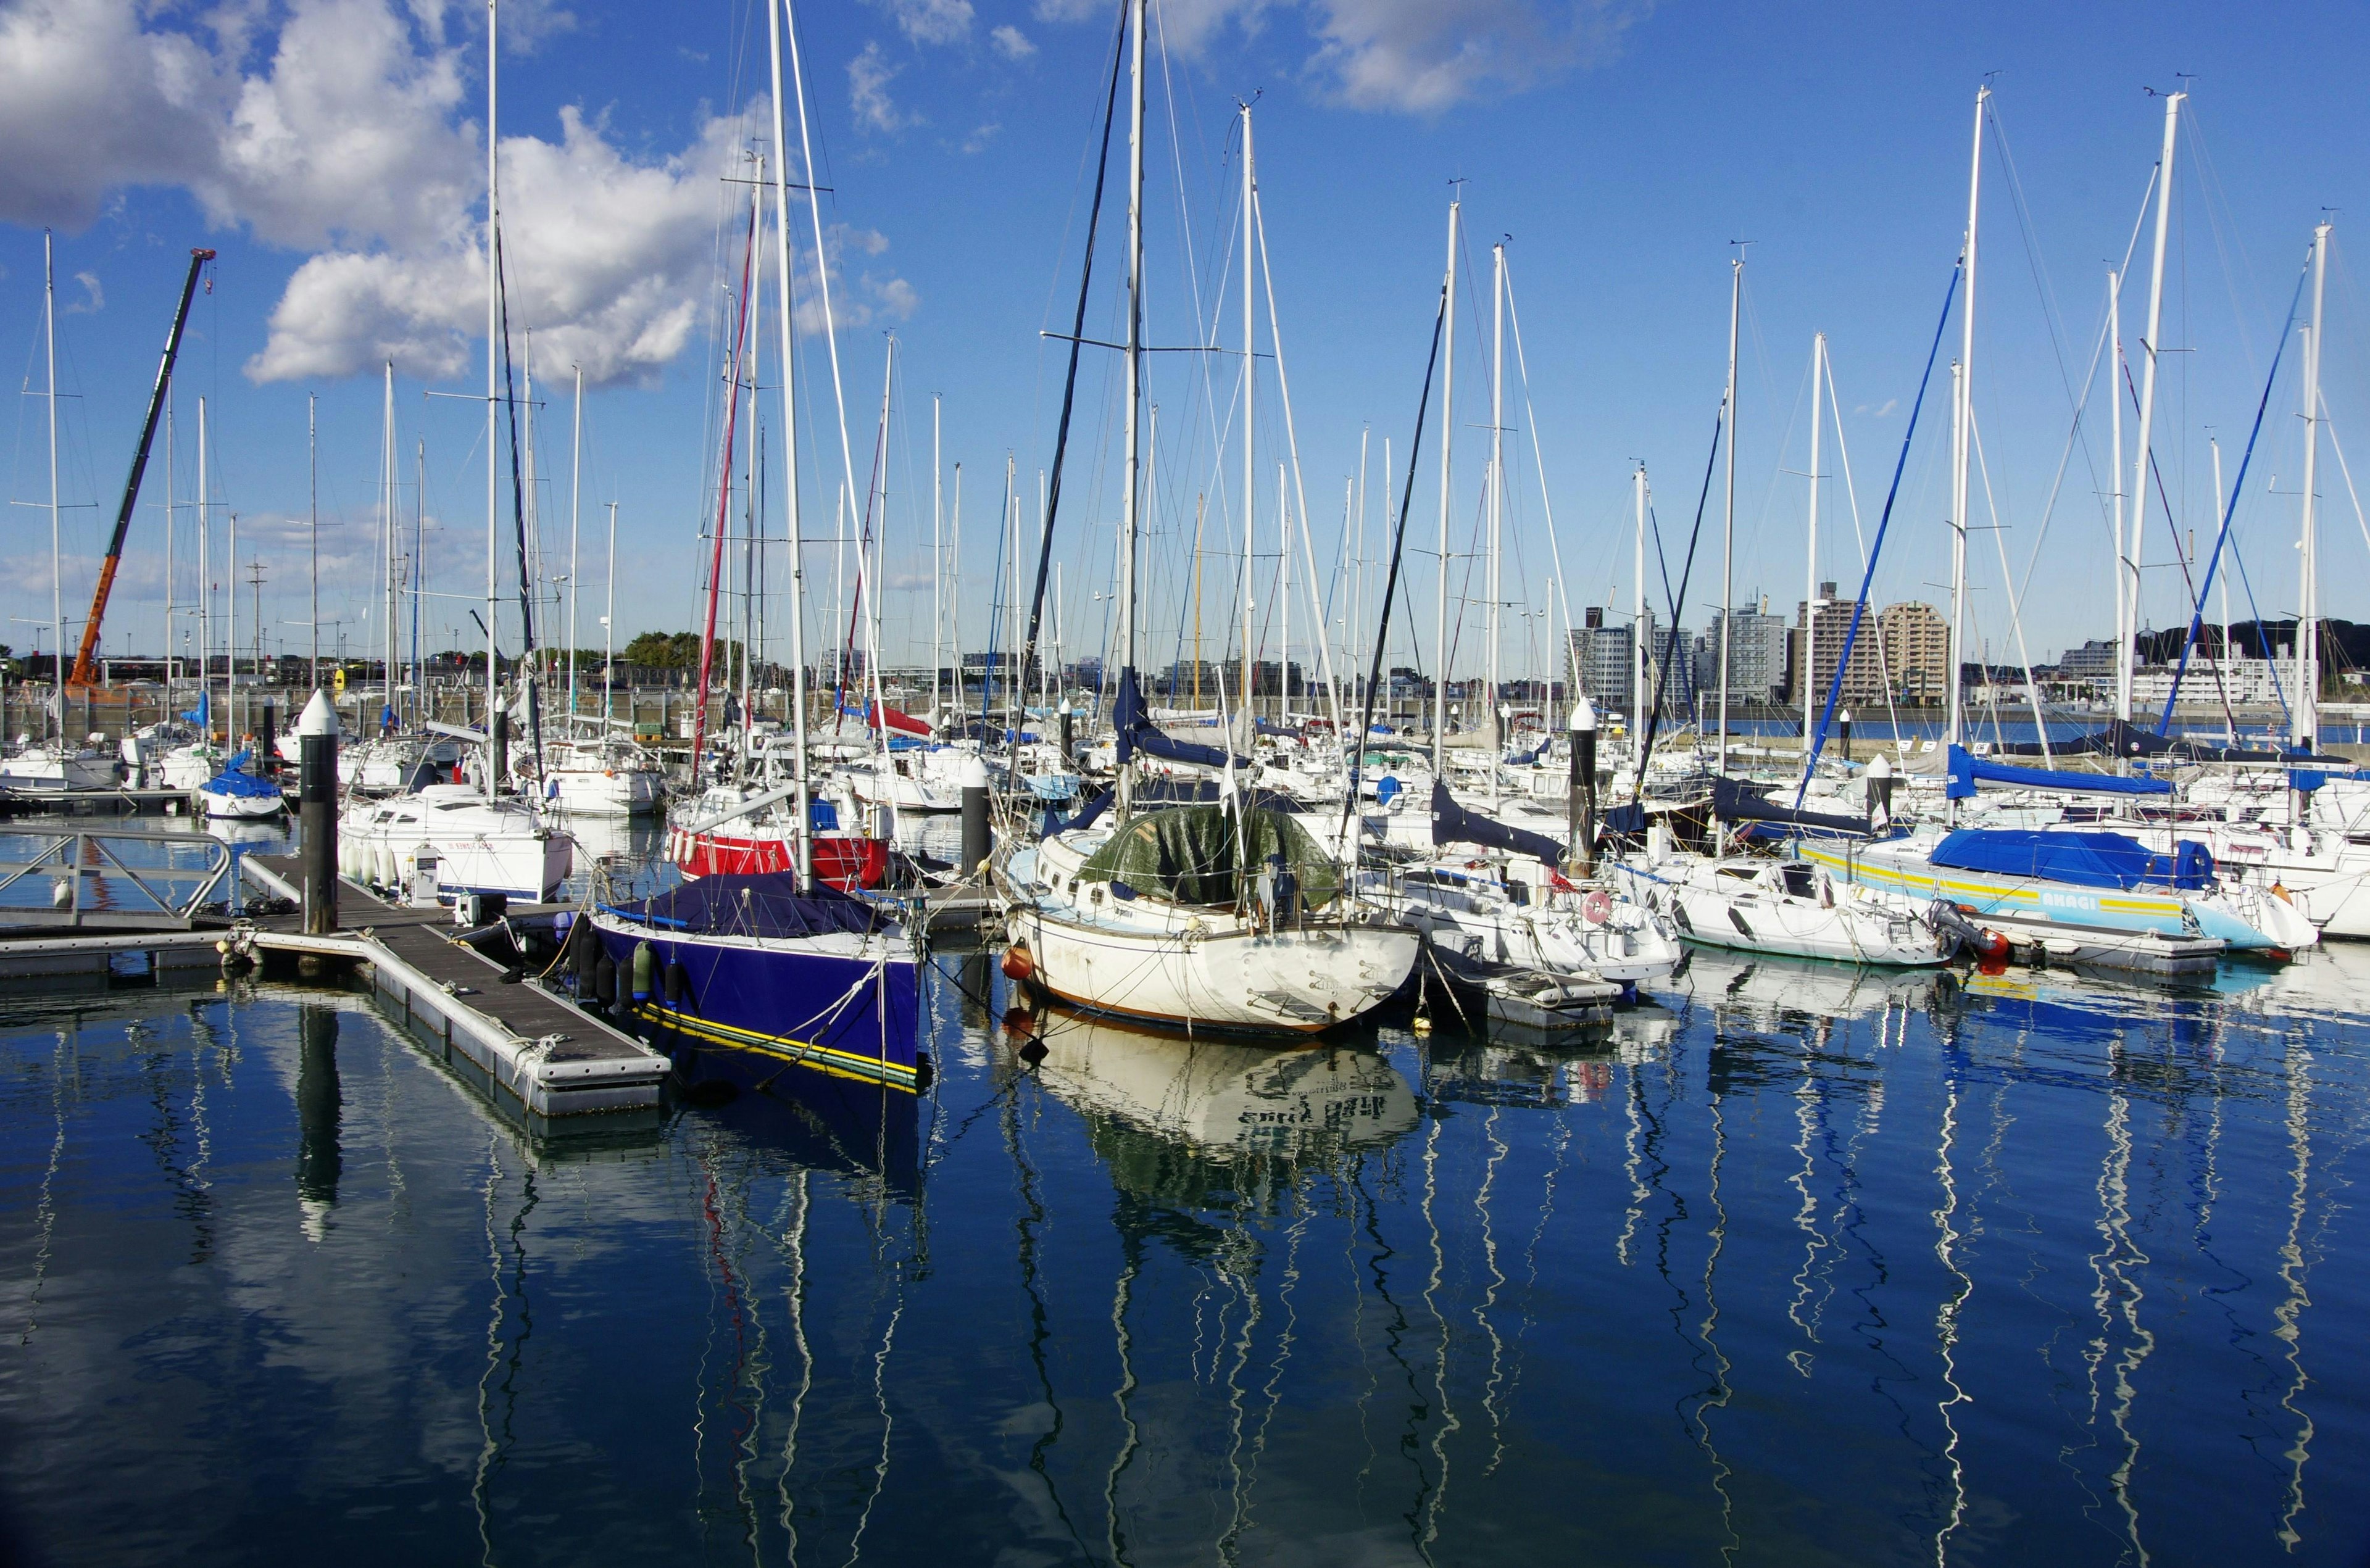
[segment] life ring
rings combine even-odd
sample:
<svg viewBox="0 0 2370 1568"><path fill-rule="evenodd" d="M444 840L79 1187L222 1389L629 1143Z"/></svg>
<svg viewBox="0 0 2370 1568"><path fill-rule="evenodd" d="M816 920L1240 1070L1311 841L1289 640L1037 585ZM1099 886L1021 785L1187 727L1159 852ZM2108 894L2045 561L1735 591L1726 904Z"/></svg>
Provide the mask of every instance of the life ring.
<svg viewBox="0 0 2370 1568"><path fill-rule="evenodd" d="M1581 899L1580 911L1583 922L1593 927L1603 925L1610 918L1611 901L1609 895L1601 888L1589 890Z"/></svg>

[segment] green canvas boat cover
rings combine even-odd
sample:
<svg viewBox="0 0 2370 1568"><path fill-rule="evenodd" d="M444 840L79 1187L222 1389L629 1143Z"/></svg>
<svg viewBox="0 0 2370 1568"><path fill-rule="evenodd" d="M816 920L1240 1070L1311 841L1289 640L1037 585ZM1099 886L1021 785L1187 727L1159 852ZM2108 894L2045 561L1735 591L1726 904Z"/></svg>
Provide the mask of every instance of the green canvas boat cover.
<svg viewBox="0 0 2370 1568"><path fill-rule="evenodd" d="M1255 880L1272 856L1280 856L1297 883L1301 908L1321 909L1340 893L1340 874L1332 860L1291 814L1269 808L1253 808L1240 830L1242 862L1237 862L1237 824L1235 811L1225 805L1194 805L1164 809L1132 818L1083 864L1079 880L1108 880L1130 889L1133 894L1184 904L1232 907L1238 903L1238 872Z"/></svg>

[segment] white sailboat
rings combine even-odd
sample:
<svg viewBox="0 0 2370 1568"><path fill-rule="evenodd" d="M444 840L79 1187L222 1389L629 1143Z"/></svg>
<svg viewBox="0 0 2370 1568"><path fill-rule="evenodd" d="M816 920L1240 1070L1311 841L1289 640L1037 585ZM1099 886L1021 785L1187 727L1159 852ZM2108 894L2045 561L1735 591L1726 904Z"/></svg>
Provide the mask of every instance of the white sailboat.
<svg viewBox="0 0 2370 1568"><path fill-rule="evenodd" d="M1136 552L1142 478L1145 0L1131 0L1124 445L1118 618L1121 677L1114 718L1119 738L1115 824L1074 827L1009 853L1000 872L1008 900L1007 974L1078 1006L1189 1028L1312 1033L1363 1016L1399 990L1419 956L1418 934L1369 907L1290 813L1256 806L1235 790L1222 803L1134 814L1133 750L1149 737L1164 750L1180 751L1145 721L1136 670ZM1243 215L1246 251L1255 211L1247 199Z"/></svg>

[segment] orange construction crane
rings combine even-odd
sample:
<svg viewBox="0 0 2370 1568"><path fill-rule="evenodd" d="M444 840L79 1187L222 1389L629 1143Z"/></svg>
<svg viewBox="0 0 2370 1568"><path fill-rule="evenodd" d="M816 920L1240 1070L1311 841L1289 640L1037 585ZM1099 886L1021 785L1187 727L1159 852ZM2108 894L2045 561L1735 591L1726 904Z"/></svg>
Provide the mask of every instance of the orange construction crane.
<svg viewBox="0 0 2370 1568"><path fill-rule="evenodd" d="M67 684L86 687L97 683L94 664L103 617L120 564L129 527L165 401L190 308L203 266L215 258L215 250L198 248L191 251L190 267L160 363L145 420L119 509L109 546L99 571L93 601Z"/></svg>

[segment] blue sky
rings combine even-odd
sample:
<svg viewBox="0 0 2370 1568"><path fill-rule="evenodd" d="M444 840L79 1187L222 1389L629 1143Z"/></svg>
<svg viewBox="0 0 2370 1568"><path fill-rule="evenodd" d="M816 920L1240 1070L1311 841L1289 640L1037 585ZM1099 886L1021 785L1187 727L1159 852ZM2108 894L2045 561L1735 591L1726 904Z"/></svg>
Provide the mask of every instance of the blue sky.
<svg viewBox="0 0 2370 1568"><path fill-rule="evenodd" d="M1472 538L1486 444L1489 245L1508 242L1537 429L1511 392L1505 661L1545 641L1551 560L1536 471L1545 468L1571 602L1629 602L1629 471L1647 464L1670 548L1683 551L1723 377L1730 241L1747 238L1735 593L1801 597L1811 334L1828 333L1863 529L1872 532L1962 225L1973 91L1992 73L1975 378L1993 508L1976 502L1974 634L2010 656L2003 550L2035 658L2110 629L2106 401L2095 392L2044 539L2040 525L2103 309L2105 268L2124 255L2158 149L2165 90L2193 72L2173 192L2157 460L2181 526L2210 533L2209 434L2234 475L2313 222L2336 208L2324 387L2338 440L2370 464L2370 342L2347 244L2363 171L2364 25L2353 8L1625 6L1541 0L1168 0L1152 102L1150 335L1163 344L1200 339L1233 236L1232 103L1255 93L1261 197L1318 576L1333 582L1346 478L1370 426L1369 539L1383 527L1382 440L1405 454L1441 268L1448 182L1466 180L1453 551ZM193 493L195 397L213 406L215 497L266 566L265 620L302 647L306 395L319 396L325 618L367 639L382 353L397 353L402 447L426 441L432 589L480 591L485 523L481 406L422 396L482 388L482 295L465 251L482 174L482 11L341 0L212 9L101 0L0 6L0 113L17 155L0 177L0 349L40 394L40 227L57 225L70 617L80 613L189 246L221 250L178 380L176 488ZM981 644L1007 452L1030 506L1051 449L1062 361L1038 333L1067 323L1111 9L1066 0L882 0L805 6L800 17L858 485L866 482L886 330L902 344L886 527L890 652L928 640L929 406L941 395L948 465L964 464L964 638ZM501 86L517 326L536 327L542 386L586 362L586 591L602 595L603 504L620 503L619 632L693 625L716 420L717 328L740 189L721 178L761 130L764 11L746 3L660 8L546 4L512 10ZM1239 508L1239 445L1216 450L1237 363L1175 354L1155 362L1165 430L1146 577L1151 663L1188 638L1194 495L1213 493L1208 548ZM1089 352L1060 539L1067 652L1099 647L1117 501L1115 367ZM2261 612L2293 611L2299 427L2293 353L2274 394L2237 529ZM1876 598L1944 597L1947 490L1939 371L1877 577ZM153 469L106 646L151 649L161 634L162 469ZM2360 617L2364 532L2324 449L2324 610ZM6 614L47 619L48 519L18 505L7 521ZM1259 551L1273 555L1282 404L1267 361L1258 395ZM545 550L566 551L566 396L542 412ZM828 396L810 403L808 533L830 533L837 441ZM12 500L46 500L42 402L20 396L7 458ZM1858 575L1840 477L1825 492L1822 577ZM1436 429L1415 488L1411 543L1437 538ZM1222 644L1232 567L1205 562L1204 652ZM1686 622L1717 599L1717 484ZM2179 577L2151 565L2144 620L2185 618ZM2123 303L2134 357L2147 292L2145 235ZM1409 566L1427 664L1435 566ZM1262 647L1279 637L1268 560L1259 567ZM828 371L809 332L800 367L811 395ZM1088 336L1116 332L1116 300L1102 287ZM2147 559L2170 558L2163 513L2150 509ZM1478 612L1456 637L1459 666L1478 658ZM436 601L429 624L466 624L459 601Z"/></svg>

